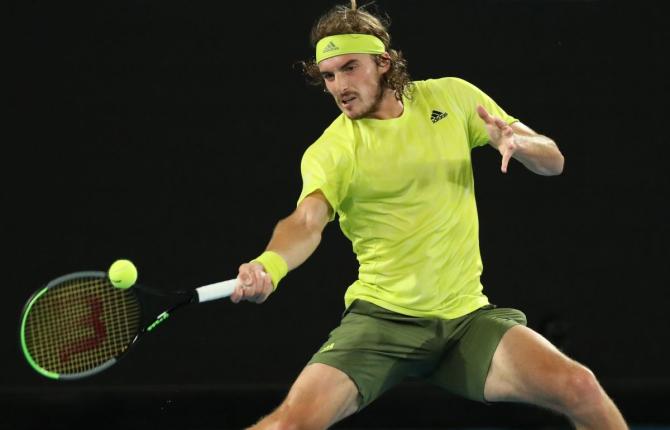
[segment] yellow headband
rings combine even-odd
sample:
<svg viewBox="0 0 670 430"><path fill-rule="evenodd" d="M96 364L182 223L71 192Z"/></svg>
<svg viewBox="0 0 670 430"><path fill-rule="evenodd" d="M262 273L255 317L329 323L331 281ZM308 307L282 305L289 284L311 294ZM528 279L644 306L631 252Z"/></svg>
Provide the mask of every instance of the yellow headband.
<svg viewBox="0 0 670 430"><path fill-rule="evenodd" d="M384 44L380 39L372 35L364 34L337 34L339 35L328 36L319 40L316 46L316 62L319 63L324 60L336 56L354 53L381 54L386 52Z"/></svg>

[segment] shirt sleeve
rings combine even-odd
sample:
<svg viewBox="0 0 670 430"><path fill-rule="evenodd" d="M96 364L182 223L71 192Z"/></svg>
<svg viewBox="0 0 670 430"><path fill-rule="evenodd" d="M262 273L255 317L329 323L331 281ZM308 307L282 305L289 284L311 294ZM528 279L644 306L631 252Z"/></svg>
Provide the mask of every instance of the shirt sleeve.
<svg viewBox="0 0 670 430"><path fill-rule="evenodd" d="M335 140L327 139L322 137L309 147L303 155L301 163L302 190L297 202L297 206L310 194L318 190L322 192L333 209L329 221L333 220L347 194L352 175L353 167L352 158L345 146Z"/></svg>
<svg viewBox="0 0 670 430"><path fill-rule="evenodd" d="M448 78L451 84L451 89L454 95L458 100L466 116L469 141L470 148L484 145L488 143L490 139L484 122L479 116L477 112L477 105L482 105L491 115L499 117L509 124L520 120L506 113L494 100L481 90L474 85L464 80L457 78Z"/></svg>

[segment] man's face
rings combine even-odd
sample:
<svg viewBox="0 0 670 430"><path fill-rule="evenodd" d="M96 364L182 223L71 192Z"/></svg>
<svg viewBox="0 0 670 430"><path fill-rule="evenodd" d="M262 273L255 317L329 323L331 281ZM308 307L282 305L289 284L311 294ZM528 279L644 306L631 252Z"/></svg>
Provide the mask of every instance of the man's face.
<svg viewBox="0 0 670 430"><path fill-rule="evenodd" d="M388 69L388 65L378 66L373 57L368 54L348 54L332 57L321 62L318 66L328 91L334 98L341 111L352 119L357 119L372 116L378 109L383 97L384 92L381 83L381 77Z"/></svg>

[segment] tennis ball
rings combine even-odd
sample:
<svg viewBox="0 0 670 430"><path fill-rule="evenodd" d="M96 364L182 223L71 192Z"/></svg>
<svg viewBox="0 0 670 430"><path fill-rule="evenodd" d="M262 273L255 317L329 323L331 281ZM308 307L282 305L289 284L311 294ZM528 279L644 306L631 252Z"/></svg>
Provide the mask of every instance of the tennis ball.
<svg viewBox="0 0 670 430"><path fill-rule="evenodd" d="M129 288L135 284L138 276L136 266L130 261L125 259L121 259L114 262L110 267L108 271L108 276L111 282L115 287L123 289Z"/></svg>

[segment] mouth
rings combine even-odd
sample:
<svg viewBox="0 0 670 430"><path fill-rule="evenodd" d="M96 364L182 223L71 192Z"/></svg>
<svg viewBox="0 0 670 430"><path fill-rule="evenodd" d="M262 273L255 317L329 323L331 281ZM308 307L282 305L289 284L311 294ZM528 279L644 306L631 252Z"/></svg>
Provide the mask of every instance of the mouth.
<svg viewBox="0 0 670 430"><path fill-rule="evenodd" d="M352 102L356 100L356 97L354 96L345 96L340 99L340 102L343 107L348 107Z"/></svg>

